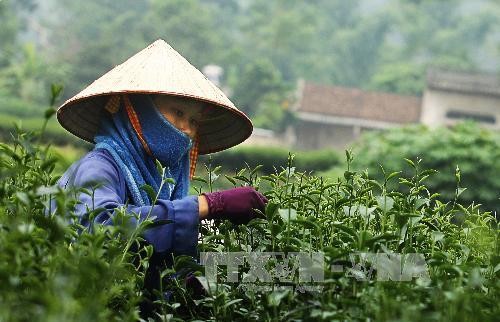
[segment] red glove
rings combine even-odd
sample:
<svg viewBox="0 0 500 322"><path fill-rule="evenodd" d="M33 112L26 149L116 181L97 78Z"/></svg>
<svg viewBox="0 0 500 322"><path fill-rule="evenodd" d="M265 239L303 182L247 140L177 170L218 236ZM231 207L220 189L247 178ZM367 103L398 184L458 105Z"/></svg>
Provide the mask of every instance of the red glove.
<svg viewBox="0 0 500 322"><path fill-rule="evenodd" d="M202 193L206 198L209 210L208 219L228 219L234 224L245 224L259 215L254 209L257 209L264 212L265 206L268 201L266 197L257 191L252 187L240 187L211 193Z"/></svg>

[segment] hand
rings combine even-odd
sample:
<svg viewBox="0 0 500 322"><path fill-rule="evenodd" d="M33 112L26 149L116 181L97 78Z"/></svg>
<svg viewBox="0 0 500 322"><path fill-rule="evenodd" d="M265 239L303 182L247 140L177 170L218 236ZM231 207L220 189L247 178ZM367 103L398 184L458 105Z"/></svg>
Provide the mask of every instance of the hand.
<svg viewBox="0 0 500 322"><path fill-rule="evenodd" d="M264 213L266 203L268 202L267 198L252 187L240 187L211 193L204 193L202 194L206 199L208 206L208 219L228 219L234 224L245 224L259 215L259 213L253 209L257 209Z"/></svg>

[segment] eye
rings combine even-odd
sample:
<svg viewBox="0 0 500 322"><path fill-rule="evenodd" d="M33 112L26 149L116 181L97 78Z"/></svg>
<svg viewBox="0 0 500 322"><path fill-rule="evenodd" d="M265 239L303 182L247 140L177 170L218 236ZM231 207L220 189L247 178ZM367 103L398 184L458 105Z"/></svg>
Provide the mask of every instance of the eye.
<svg viewBox="0 0 500 322"><path fill-rule="evenodd" d="M174 112L177 117L182 117L184 114L181 110L175 109L174 108Z"/></svg>

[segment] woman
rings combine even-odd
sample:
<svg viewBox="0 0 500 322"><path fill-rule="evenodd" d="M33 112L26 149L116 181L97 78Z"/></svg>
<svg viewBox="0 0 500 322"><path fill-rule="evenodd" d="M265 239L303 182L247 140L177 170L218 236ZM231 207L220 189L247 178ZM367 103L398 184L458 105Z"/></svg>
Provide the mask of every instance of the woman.
<svg viewBox="0 0 500 322"><path fill-rule="evenodd" d="M61 188L84 187L94 190L92 195L80 193L76 212L84 226L90 226L88 213L93 209L104 208L92 220L99 224L112 224L114 211L120 207L125 207L127 212L139 214L139 221L150 218L156 221L167 219L171 222L147 230L144 235L146 241L152 245L156 254L172 253L195 255L198 235L198 223L200 219L227 219L236 224L246 223L257 215L255 209L263 211L268 199L251 187L243 187L188 197L189 179L193 176L198 154L217 152L240 143L250 135L252 128L250 120L232 104L222 92L163 40L158 40L97 80L81 92L67 101L58 109L57 116L62 126L80 138L96 144L94 149L69 168L59 181ZM158 201L150 200L143 185L150 185L158 194ZM156 165L157 160L162 164L163 174L158 171Z"/></svg>

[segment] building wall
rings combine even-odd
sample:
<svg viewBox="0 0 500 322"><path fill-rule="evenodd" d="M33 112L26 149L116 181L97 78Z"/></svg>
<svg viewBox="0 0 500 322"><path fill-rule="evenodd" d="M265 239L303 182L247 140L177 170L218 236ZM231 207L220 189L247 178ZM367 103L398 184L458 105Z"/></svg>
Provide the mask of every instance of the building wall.
<svg viewBox="0 0 500 322"><path fill-rule="evenodd" d="M284 134L281 135L274 132L274 131L263 129L258 128L254 128L252 133L250 137L239 145L248 146L276 146L285 147L285 148L289 147L289 143L286 139Z"/></svg>
<svg viewBox="0 0 500 322"><path fill-rule="evenodd" d="M305 121L301 121L296 124L295 135L296 147L301 150L310 150L328 148L342 149L349 145L353 141L357 138L359 131L354 126L344 125L321 124Z"/></svg>
<svg viewBox="0 0 500 322"><path fill-rule="evenodd" d="M500 97L492 96L465 94L427 89L424 94L422 105L421 123L431 126L450 125L461 120L461 116L465 117L472 115L478 118L478 123L492 129L500 129ZM490 123L493 118L494 123ZM447 116L450 111L452 114Z"/></svg>

